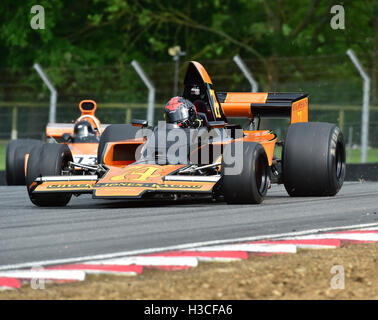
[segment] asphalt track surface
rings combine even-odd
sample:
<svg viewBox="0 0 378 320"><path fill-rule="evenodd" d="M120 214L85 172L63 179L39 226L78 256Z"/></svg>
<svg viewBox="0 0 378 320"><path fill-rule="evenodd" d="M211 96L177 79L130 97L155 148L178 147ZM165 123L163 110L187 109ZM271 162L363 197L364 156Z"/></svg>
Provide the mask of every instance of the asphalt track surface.
<svg viewBox="0 0 378 320"><path fill-rule="evenodd" d="M290 198L282 186L273 186L262 205L228 205L222 202L201 201L153 203L94 200L89 195L73 198L68 206L63 208L37 208L29 200L25 187L0 187L0 266L40 261L72 258L85 256L179 245L188 243L275 234L319 228L339 227L358 224L378 223L378 182L347 182L336 197L310 198Z"/></svg>

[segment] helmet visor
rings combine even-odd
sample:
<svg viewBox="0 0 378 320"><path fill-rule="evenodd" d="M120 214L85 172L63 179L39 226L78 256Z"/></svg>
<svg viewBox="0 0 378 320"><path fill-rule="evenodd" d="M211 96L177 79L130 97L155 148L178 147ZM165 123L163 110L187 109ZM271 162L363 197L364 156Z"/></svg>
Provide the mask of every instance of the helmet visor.
<svg viewBox="0 0 378 320"><path fill-rule="evenodd" d="M183 107L180 107L173 112L171 112L167 113L167 115L169 122L173 123L183 121L189 118L189 113L187 109Z"/></svg>

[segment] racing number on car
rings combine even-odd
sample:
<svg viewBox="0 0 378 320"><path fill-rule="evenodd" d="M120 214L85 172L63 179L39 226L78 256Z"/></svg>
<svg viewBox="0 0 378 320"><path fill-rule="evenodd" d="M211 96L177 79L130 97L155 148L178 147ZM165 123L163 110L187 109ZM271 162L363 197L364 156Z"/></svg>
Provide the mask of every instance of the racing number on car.
<svg viewBox="0 0 378 320"><path fill-rule="evenodd" d="M138 181L142 181L146 180L151 177L156 177L159 175L152 175L159 169L154 167L149 167L143 172L138 172L138 170L133 171L131 174L132 175L139 175L139 178L132 180ZM140 168L143 169L145 168Z"/></svg>
<svg viewBox="0 0 378 320"><path fill-rule="evenodd" d="M111 180L114 181L124 180L126 176L132 176L137 175L140 177L136 178L130 180L137 181L143 181L147 180L152 177L157 177L160 175L154 175L154 173L159 169L155 167L148 167L146 168L139 168L131 172L129 172L122 174L121 175L112 177Z"/></svg>
<svg viewBox="0 0 378 320"><path fill-rule="evenodd" d="M214 90L210 90L211 96L211 98L213 102L215 114L217 118L220 118L221 116L220 111L220 107L218 102L215 96Z"/></svg>
<svg viewBox="0 0 378 320"><path fill-rule="evenodd" d="M95 156L74 156L74 162L81 164L90 165L95 165L97 161L97 157Z"/></svg>

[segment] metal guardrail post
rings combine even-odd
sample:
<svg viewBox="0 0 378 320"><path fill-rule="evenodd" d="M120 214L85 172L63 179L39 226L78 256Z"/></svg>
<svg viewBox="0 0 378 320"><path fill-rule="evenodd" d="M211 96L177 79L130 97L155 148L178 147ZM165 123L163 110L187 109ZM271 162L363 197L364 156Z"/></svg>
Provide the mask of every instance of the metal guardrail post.
<svg viewBox="0 0 378 320"><path fill-rule="evenodd" d="M49 122L51 123L55 123L56 121L56 112L57 96L57 92L55 88L50 80L43 70L41 66L37 63L36 62L33 66L38 73L41 78L48 88L50 92L50 101Z"/></svg>
<svg viewBox="0 0 378 320"><path fill-rule="evenodd" d="M127 108L126 111L126 120L125 118L126 123L130 123L132 118L132 110L131 108Z"/></svg>
<svg viewBox="0 0 378 320"><path fill-rule="evenodd" d="M350 58L356 68L359 72L363 80L363 103L362 114L361 137L361 162L366 164L367 158L368 141L369 129L369 107L370 85L370 78L364 70L356 56L352 50L353 49L348 49L346 53Z"/></svg>
<svg viewBox="0 0 378 320"><path fill-rule="evenodd" d="M344 119L345 113L343 109L340 109L339 112L339 127L341 131L342 132L343 132L344 126Z"/></svg>
<svg viewBox="0 0 378 320"><path fill-rule="evenodd" d="M11 140L14 140L18 138L17 119L18 121L18 109L17 107L13 107L12 110L12 123L11 136Z"/></svg>
<svg viewBox="0 0 378 320"><path fill-rule="evenodd" d="M149 91L148 97L148 101L147 120L149 125L153 126L154 120L154 114L155 94L155 88L150 80L147 76L142 68L136 60L132 60L131 64L134 68L144 83L147 87Z"/></svg>
<svg viewBox="0 0 378 320"><path fill-rule="evenodd" d="M352 145L353 137L353 127L351 126L350 125L348 135L347 154L348 155L347 158L347 162L350 162L352 150L353 143Z"/></svg>
<svg viewBox="0 0 378 320"><path fill-rule="evenodd" d="M251 72L240 57L239 55L235 55L233 58L234 61L240 69L250 84L251 86L251 92L258 92L258 84L253 77Z"/></svg>

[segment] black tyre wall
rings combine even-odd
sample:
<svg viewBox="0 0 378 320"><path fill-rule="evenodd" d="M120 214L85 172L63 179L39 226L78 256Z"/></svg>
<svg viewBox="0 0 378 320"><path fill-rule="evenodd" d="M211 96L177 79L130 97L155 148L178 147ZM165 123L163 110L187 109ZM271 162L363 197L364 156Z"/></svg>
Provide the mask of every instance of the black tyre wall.
<svg viewBox="0 0 378 320"><path fill-rule="evenodd" d="M333 196L339 191L343 183L345 174L345 148L343 134L335 124L316 122L310 122L308 123L296 123L289 126L284 145L282 158L283 172L283 182L288 193L292 196Z"/></svg>

